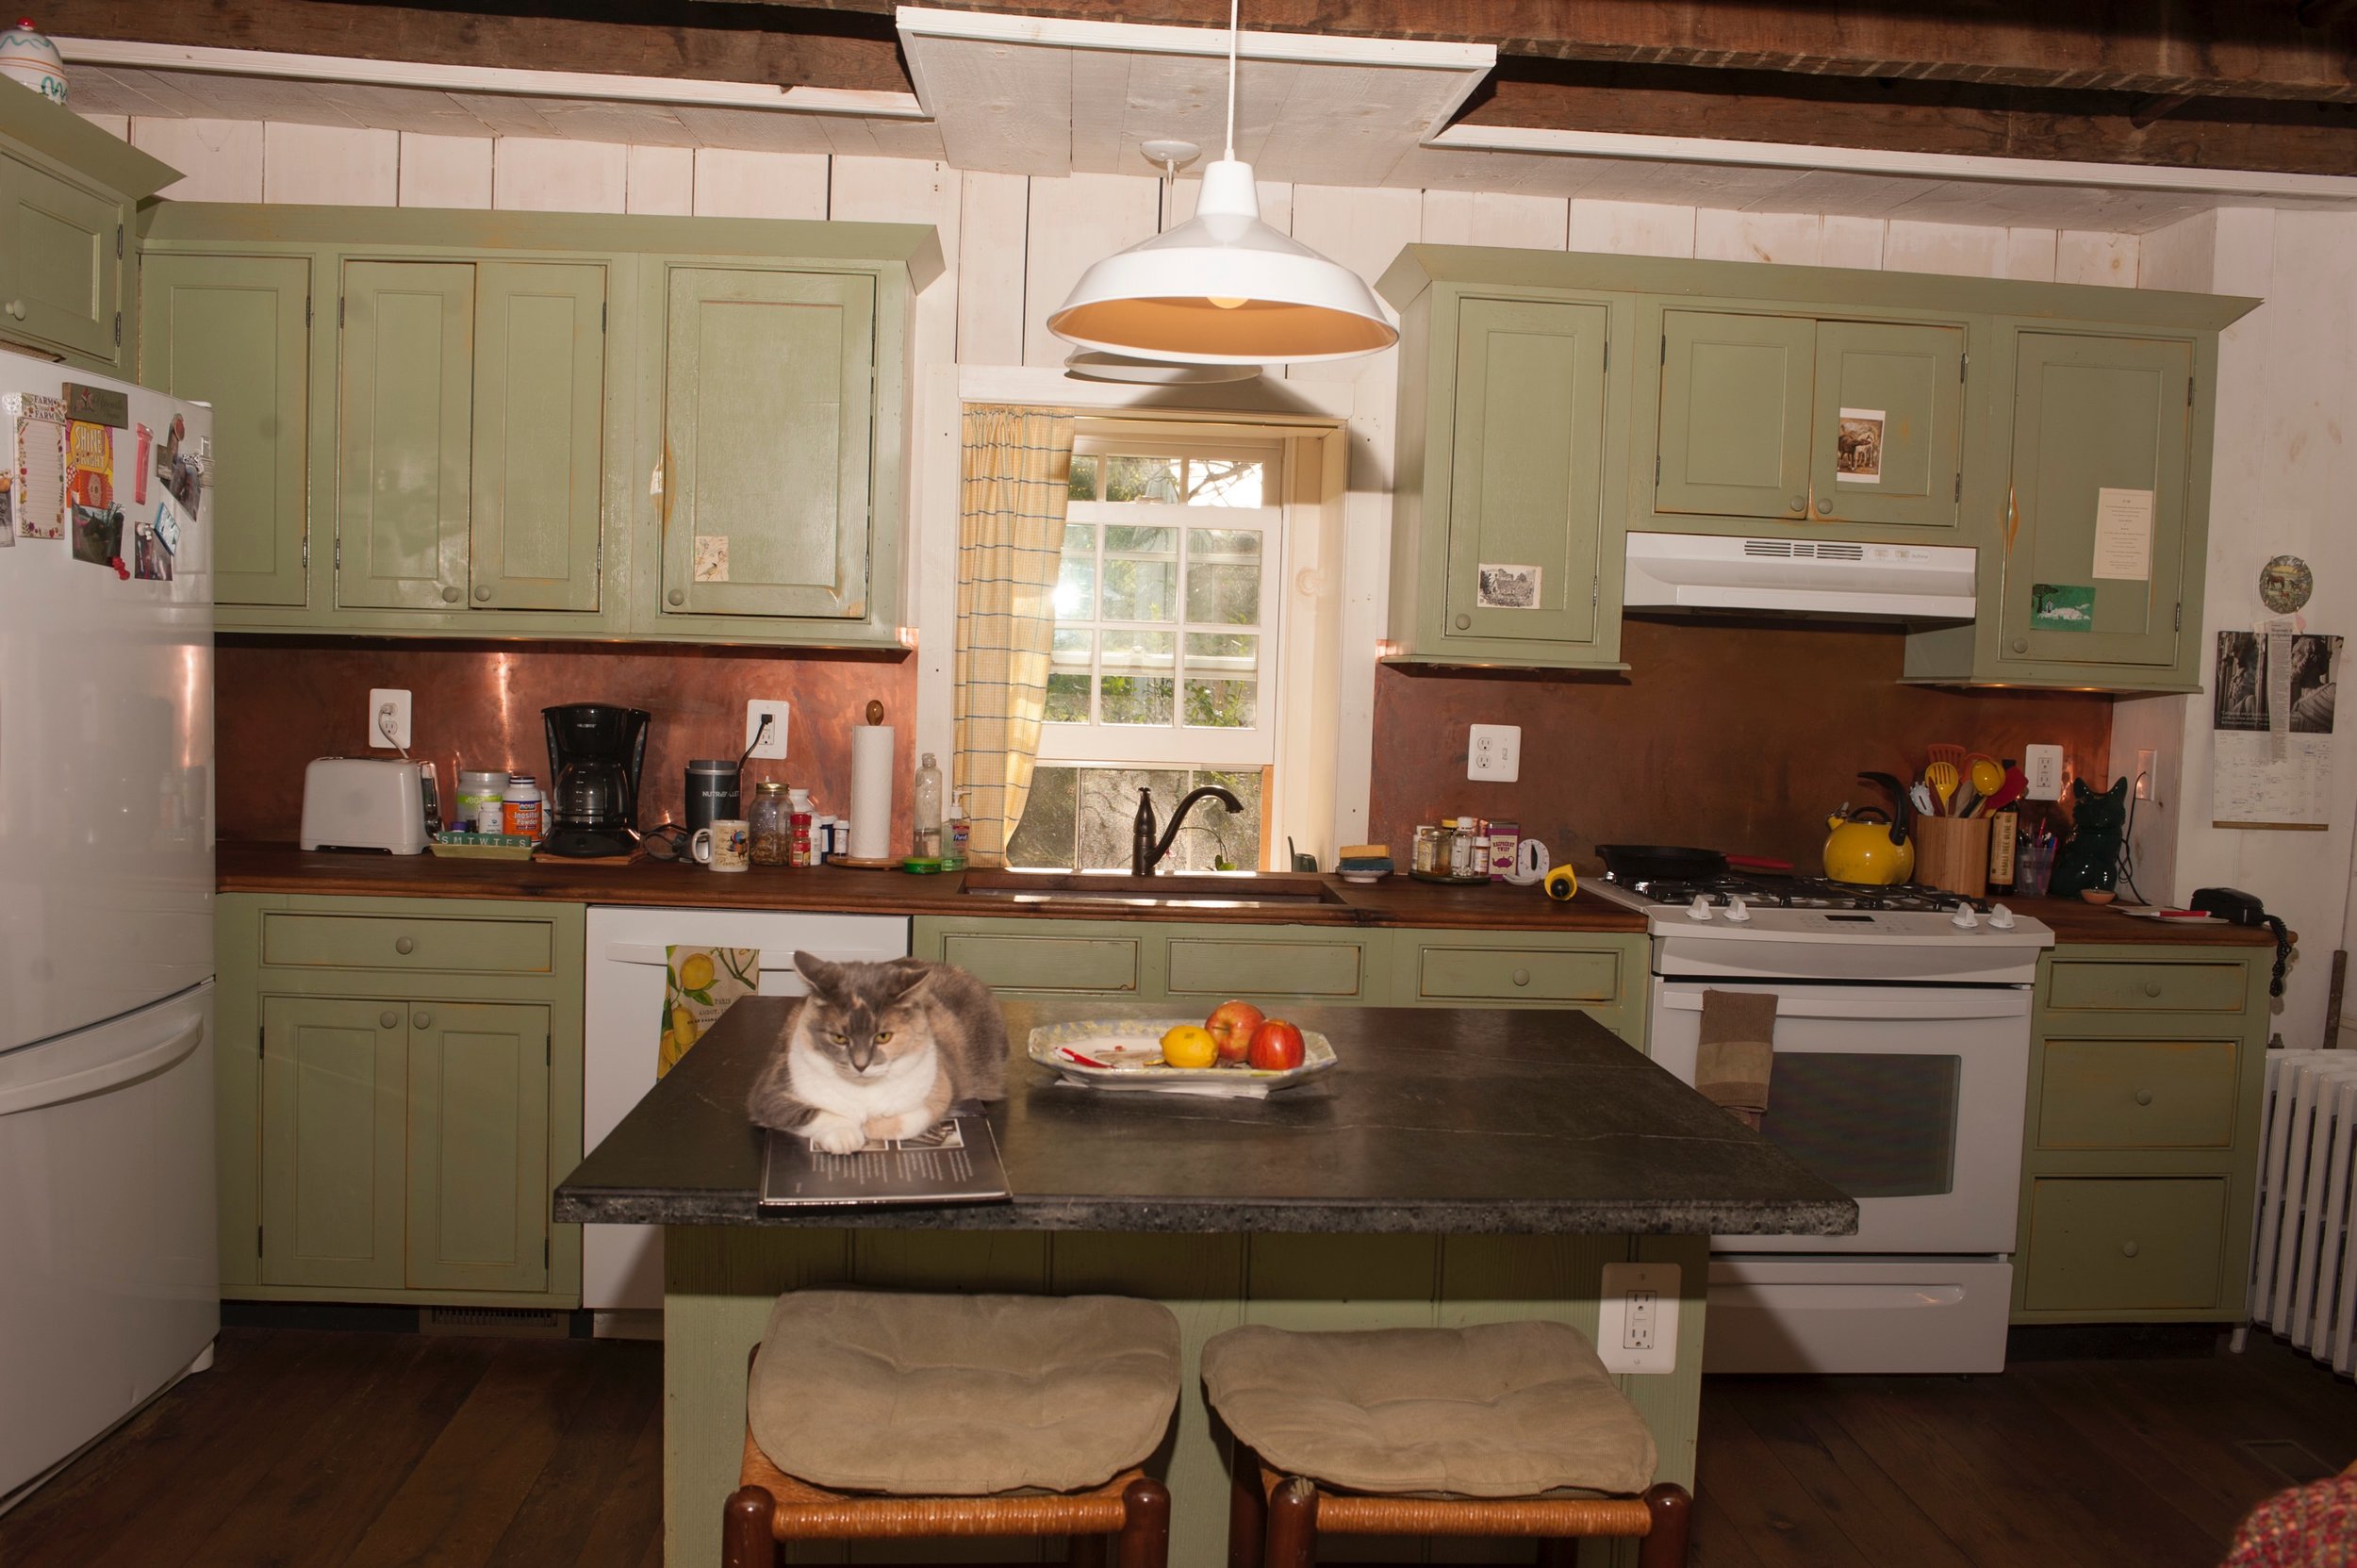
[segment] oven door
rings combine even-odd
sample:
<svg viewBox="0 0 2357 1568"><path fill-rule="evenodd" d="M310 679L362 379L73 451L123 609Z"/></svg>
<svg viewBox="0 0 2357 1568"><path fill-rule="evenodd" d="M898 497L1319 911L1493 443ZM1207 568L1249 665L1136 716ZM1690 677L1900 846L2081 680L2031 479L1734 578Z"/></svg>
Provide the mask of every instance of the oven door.
<svg viewBox="0 0 2357 1568"><path fill-rule="evenodd" d="M1852 1237L1730 1236L1713 1239L1718 1251L1899 1254L2005 1254L2015 1241L2032 1001L2026 987L1708 982L1656 978L1652 983L1651 1055L1686 1083L1693 1082L1705 992L1711 989L1773 992L1779 1004L1764 1135L1859 1202L1860 1230Z"/></svg>

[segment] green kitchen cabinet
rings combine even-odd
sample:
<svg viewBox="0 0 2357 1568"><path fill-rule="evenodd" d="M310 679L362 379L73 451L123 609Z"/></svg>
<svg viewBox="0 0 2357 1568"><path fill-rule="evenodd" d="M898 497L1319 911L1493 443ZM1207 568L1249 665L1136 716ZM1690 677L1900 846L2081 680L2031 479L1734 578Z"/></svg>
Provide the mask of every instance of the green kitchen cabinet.
<svg viewBox="0 0 2357 1568"><path fill-rule="evenodd" d="M1390 635L1395 659L1459 665L1505 664L1566 668L1618 668L1619 534L1607 520L1619 507L1623 470L1613 457L1625 443L1628 370L1611 368L1609 341L1628 335L1628 302L1605 296L1545 298L1472 292L1442 282L1404 296L1398 450L1395 474Z"/></svg>
<svg viewBox="0 0 2357 1568"><path fill-rule="evenodd" d="M223 1295L233 1298L567 1307L579 1303L579 1231L549 1221L552 1185L582 1155L583 907L513 901L223 894L216 904L219 1233Z"/></svg>
<svg viewBox="0 0 2357 1568"><path fill-rule="evenodd" d="M206 402L212 405L212 488L238 498L237 505L213 507L213 581L216 604L301 607L306 603L308 455L305 443L311 353L311 262L300 256L164 254L149 256L142 265L139 369L142 381L178 399Z"/></svg>
<svg viewBox="0 0 2357 1568"><path fill-rule="evenodd" d="M595 613L601 605L606 271L598 266L486 261L477 270L468 602L475 609Z"/></svg>
<svg viewBox="0 0 2357 1568"><path fill-rule="evenodd" d="M471 464L474 267L465 263L367 263L348 264L341 279L334 602L341 608L434 609L461 602L466 582Z"/></svg>
<svg viewBox="0 0 2357 1568"><path fill-rule="evenodd" d="M1638 1048L1647 1049L1646 1009L1651 940L1642 933L1398 929L1391 932L1392 1006L1572 1008L1586 1012Z"/></svg>
<svg viewBox="0 0 2357 1568"><path fill-rule="evenodd" d="M2263 947L2070 944L2041 957L2035 999L2015 1263L2014 1322L2241 1321L2260 1146L2271 949Z"/></svg>
<svg viewBox="0 0 2357 1568"><path fill-rule="evenodd" d="M178 178L178 173L34 92L0 101L0 340L107 374L127 375L136 326L136 303L126 295L131 268L129 235L135 205Z"/></svg>
<svg viewBox="0 0 2357 1568"><path fill-rule="evenodd" d="M1838 320L1673 308L1663 311L1655 511L1814 523L1953 528L1960 498L1966 331L1957 324ZM1871 454L1845 466L1844 451Z"/></svg>
<svg viewBox="0 0 2357 1568"><path fill-rule="evenodd" d="M659 613L667 626L690 617L761 617L858 622L869 614L875 522L871 495L876 282L865 276L676 266L669 272L664 376L665 468Z"/></svg>

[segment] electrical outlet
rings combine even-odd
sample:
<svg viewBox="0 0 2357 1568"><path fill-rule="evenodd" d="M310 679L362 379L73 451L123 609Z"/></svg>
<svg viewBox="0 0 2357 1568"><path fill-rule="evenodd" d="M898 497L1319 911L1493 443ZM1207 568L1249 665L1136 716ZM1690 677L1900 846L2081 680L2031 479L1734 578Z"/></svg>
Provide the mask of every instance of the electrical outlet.
<svg viewBox="0 0 2357 1568"><path fill-rule="evenodd" d="M2136 774L2131 790L2135 800L2142 801L2153 800L2156 786L2157 751L2153 749L2139 749L2136 753Z"/></svg>
<svg viewBox="0 0 2357 1568"><path fill-rule="evenodd" d="M1679 1312L1680 1267L1664 1263L1607 1263L1603 1267L1596 1348L1608 1372L1662 1374L1675 1371Z"/></svg>
<svg viewBox="0 0 2357 1568"><path fill-rule="evenodd" d="M370 691L367 722L369 744L373 749L406 749L412 742L412 693L404 689L376 688Z"/></svg>
<svg viewBox="0 0 2357 1568"><path fill-rule="evenodd" d="M783 760L788 757L787 735L789 703L783 700L749 700L744 741L751 748L750 758ZM760 734L760 727L766 716L770 721L766 734Z"/></svg>
<svg viewBox="0 0 2357 1568"><path fill-rule="evenodd" d="M1470 727L1467 776L1469 780L1504 783L1517 782L1519 774L1520 727L1509 725L1475 724Z"/></svg>
<svg viewBox="0 0 2357 1568"><path fill-rule="evenodd" d="M2026 799L2036 801L2058 801L2061 797L2064 776L2064 752L2061 747L2053 745L2028 745L2024 751L2022 764L2027 781Z"/></svg>

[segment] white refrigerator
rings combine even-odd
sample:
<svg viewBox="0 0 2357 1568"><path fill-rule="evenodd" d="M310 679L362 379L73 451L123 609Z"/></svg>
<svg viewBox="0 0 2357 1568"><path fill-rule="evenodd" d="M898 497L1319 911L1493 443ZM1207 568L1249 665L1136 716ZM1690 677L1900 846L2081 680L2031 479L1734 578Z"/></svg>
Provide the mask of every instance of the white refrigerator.
<svg viewBox="0 0 2357 1568"><path fill-rule="evenodd" d="M0 351L0 444L8 537L0 542L0 1508L188 1371L206 1365L219 1323L213 1091L213 751L209 409L40 359ZM125 398L73 402L68 383Z"/></svg>

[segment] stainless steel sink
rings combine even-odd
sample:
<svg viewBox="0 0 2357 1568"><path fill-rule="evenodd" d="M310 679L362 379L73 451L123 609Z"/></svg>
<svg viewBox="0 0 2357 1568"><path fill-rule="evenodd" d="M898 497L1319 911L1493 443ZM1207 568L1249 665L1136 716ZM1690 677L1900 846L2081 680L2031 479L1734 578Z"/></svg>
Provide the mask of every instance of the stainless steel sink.
<svg viewBox="0 0 2357 1568"><path fill-rule="evenodd" d="M1126 873L984 871L967 871L962 888L964 895L1001 901L1038 903L1075 902L1128 906L1218 909L1274 907L1344 907L1344 900L1316 876L1280 873L1201 873L1141 878Z"/></svg>

